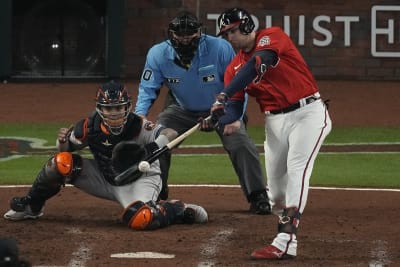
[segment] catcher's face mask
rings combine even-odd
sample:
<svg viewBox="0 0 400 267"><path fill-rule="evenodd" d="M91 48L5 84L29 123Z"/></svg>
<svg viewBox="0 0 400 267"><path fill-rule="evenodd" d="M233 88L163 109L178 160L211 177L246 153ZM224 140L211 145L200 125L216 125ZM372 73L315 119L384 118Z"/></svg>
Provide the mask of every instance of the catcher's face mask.
<svg viewBox="0 0 400 267"><path fill-rule="evenodd" d="M108 129L111 133L115 135L119 135L122 131L127 121L128 116L131 108L131 98L128 94L126 90L122 85L113 82L102 85L99 89L97 93L96 100L97 102L96 106L96 110L103 120L104 125L106 125Z"/></svg>
<svg viewBox="0 0 400 267"><path fill-rule="evenodd" d="M103 119L104 124L106 125L113 134L119 134L122 130L124 125L125 125L127 118L127 105L116 105L114 106L101 106L100 108L100 112L99 112Z"/></svg>

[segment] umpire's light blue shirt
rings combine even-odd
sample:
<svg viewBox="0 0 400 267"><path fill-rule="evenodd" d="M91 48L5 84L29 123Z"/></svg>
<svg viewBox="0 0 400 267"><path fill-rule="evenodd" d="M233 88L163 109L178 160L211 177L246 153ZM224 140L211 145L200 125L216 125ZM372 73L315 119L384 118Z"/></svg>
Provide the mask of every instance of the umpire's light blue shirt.
<svg viewBox="0 0 400 267"><path fill-rule="evenodd" d="M186 69L177 65L174 61L176 53L169 40L155 45L149 50L139 86L139 93L134 113L147 115L152 104L158 96L159 91L163 84L169 88L182 108L189 111L208 111L215 100L215 96L223 89L224 85L223 77L226 67L235 55L233 48L226 40L208 35L202 34L198 49L192 61L190 68Z"/></svg>

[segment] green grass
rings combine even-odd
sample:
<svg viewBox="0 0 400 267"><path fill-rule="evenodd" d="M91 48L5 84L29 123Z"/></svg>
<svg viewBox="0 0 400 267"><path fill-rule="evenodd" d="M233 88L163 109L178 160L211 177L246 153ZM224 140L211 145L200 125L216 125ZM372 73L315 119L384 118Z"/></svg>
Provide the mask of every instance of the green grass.
<svg viewBox="0 0 400 267"><path fill-rule="evenodd" d="M48 141L49 145L55 145L56 136L59 128L64 127L68 127L68 124L0 124L0 136L17 136L21 137L40 138Z"/></svg>
<svg viewBox="0 0 400 267"><path fill-rule="evenodd" d="M400 166L398 163L400 159L400 153L391 153L383 154L379 153L357 154L325 154L321 153L316 160L311 180L311 186L365 187L400 188ZM197 156L177 155L172 157L172 164L170 172L170 184L239 184L230 162L228 156L224 155L201 155ZM31 156L4 162L0 162L0 184L28 184L32 183L37 173L48 158L45 156ZM264 167L264 157L261 155L261 162ZM201 167L194 167L198 166L201 161Z"/></svg>
<svg viewBox="0 0 400 267"><path fill-rule="evenodd" d="M47 160L49 156L30 156L28 157L24 157L12 160L0 162L0 184L31 184L43 165Z"/></svg>
<svg viewBox="0 0 400 267"><path fill-rule="evenodd" d="M379 187L400 188L400 157L400 153L352 153L348 154L342 153L321 153L317 158L310 184L314 186L367 187ZM182 155L177 155L172 158L172 164L170 174L170 183L189 184L196 183L219 184L239 184L227 154L221 155L198 155L194 156ZM0 184L31 184L40 169L47 160L51 153L47 155L41 155L29 156L5 161L0 159ZM325 143L375 143L400 142L399 137L400 128L334 128ZM13 124L2 124L0 128L0 136L20 136L47 139L47 146L54 146L58 128L68 124L54 124L50 125L38 124L21 125ZM183 145L197 145L220 144L218 136L214 133L197 132L186 140ZM250 135L257 144L262 144L264 140L264 129L260 127L252 127L248 129ZM261 162L264 166L264 160L262 155Z"/></svg>
<svg viewBox="0 0 400 267"><path fill-rule="evenodd" d="M334 127L330 134L325 141L326 144L333 143L360 143L395 142L400 142L400 127L384 127L380 128L376 127L371 128L355 127ZM60 127L67 127L69 124L58 124L25 124L21 125L15 124L0 124L0 136L20 136L35 137L44 139L51 143L48 145L54 145L57 132ZM184 145L197 145L220 144L217 134L213 132L209 133L201 132L197 132L184 141ZM256 144L263 144L265 137L265 132L263 127L253 126L248 129L249 134Z"/></svg>
<svg viewBox="0 0 400 267"><path fill-rule="evenodd" d="M389 154L320 154L317 158L311 180L311 185L316 186L363 187L383 187L400 188L400 164L398 164L400 157L400 153L391 153ZM239 184L230 162L226 155L213 155L189 157L180 155L173 157L170 175L170 179L171 183L185 184L196 183L219 184ZM191 168L187 166L197 166L200 161L203 168ZM261 162L264 167L264 157L261 155Z"/></svg>
<svg viewBox="0 0 400 267"><path fill-rule="evenodd" d="M351 127L342 127L338 128L333 128L331 132L325 140L325 144L340 143L368 143L391 142L400 142L400 127L373 128ZM185 141L183 145L204 144L221 144L217 135L218 134L212 133L197 132ZM249 127L248 132L249 134L256 144L263 144L265 137L265 132L263 127Z"/></svg>
<svg viewBox="0 0 400 267"><path fill-rule="evenodd" d="M375 187L400 188L400 153L356 153L354 154L321 154L317 157L312 175L311 184L317 186L336 186L351 187L355 186L360 187Z"/></svg>

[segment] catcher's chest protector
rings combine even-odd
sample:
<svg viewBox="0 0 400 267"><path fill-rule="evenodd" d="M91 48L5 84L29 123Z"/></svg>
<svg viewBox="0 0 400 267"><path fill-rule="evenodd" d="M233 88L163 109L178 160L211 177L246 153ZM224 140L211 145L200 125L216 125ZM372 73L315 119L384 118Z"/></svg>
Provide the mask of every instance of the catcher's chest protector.
<svg viewBox="0 0 400 267"><path fill-rule="evenodd" d="M93 154L100 154L106 156L107 158L111 158L113 149L115 145L122 141L131 140L135 137L140 133L142 123L142 119L138 116L133 113L129 114L127 122L121 134L117 135L113 135L108 132L104 132L104 125L102 125L102 120L100 116L95 112L89 119L87 126L88 138L88 143L91 150Z"/></svg>
<svg viewBox="0 0 400 267"><path fill-rule="evenodd" d="M129 114L127 122L121 134L117 135L109 134L111 133L103 131L102 119L95 111L89 118L87 124L83 121L75 128L82 133L87 133L87 137L89 147L93 155L104 175L108 182L112 181L116 174L112 166L112 152L115 145L122 141L131 140L140 133L142 123L142 119L138 116L132 113ZM87 130L83 128L87 126Z"/></svg>

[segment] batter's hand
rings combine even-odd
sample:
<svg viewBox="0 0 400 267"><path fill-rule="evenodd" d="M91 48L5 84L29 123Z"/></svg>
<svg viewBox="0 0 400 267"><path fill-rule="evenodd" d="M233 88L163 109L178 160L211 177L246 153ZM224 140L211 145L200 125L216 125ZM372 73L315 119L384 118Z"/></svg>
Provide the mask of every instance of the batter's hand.
<svg viewBox="0 0 400 267"><path fill-rule="evenodd" d="M212 106L210 110L211 118L212 119L210 119L214 126L218 123L218 121L225 113L225 103L222 103L217 100Z"/></svg>
<svg viewBox="0 0 400 267"><path fill-rule="evenodd" d="M216 104L217 102L223 105L225 105L228 99L228 96L224 93L220 93L215 97L216 99Z"/></svg>
<svg viewBox="0 0 400 267"><path fill-rule="evenodd" d="M223 135L227 135L226 136L230 135L239 129L240 129L241 125L241 122L242 121L238 120L234 122L229 124L226 124L224 127Z"/></svg>
<svg viewBox="0 0 400 267"><path fill-rule="evenodd" d="M210 117L209 119L199 118L198 121L200 124L200 130L203 131L207 132L209 131L213 131L217 125L219 118L224 115L224 111L225 105L226 104L221 102L217 99L215 103L211 106L210 111Z"/></svg>
<svg viewBox="0 0 400 267"><path fill-rule="evenodd" d="M212 123L211 118L209 119L205 119L201 117L196 121L199 123L200 123L200 129L199 127L200 131L208 132L213 131L214 131L214 123Z"/></svg>
<svg viewBox="0 0 400 267"><path fill-rule="evenodd" d="M221 93L217 95L216 96L215 98L216 100L212 106L211 108L211 112L210 113L217 116L218 118L222 116L224 113L224 109L228 100L227 94Z"/></svg>

